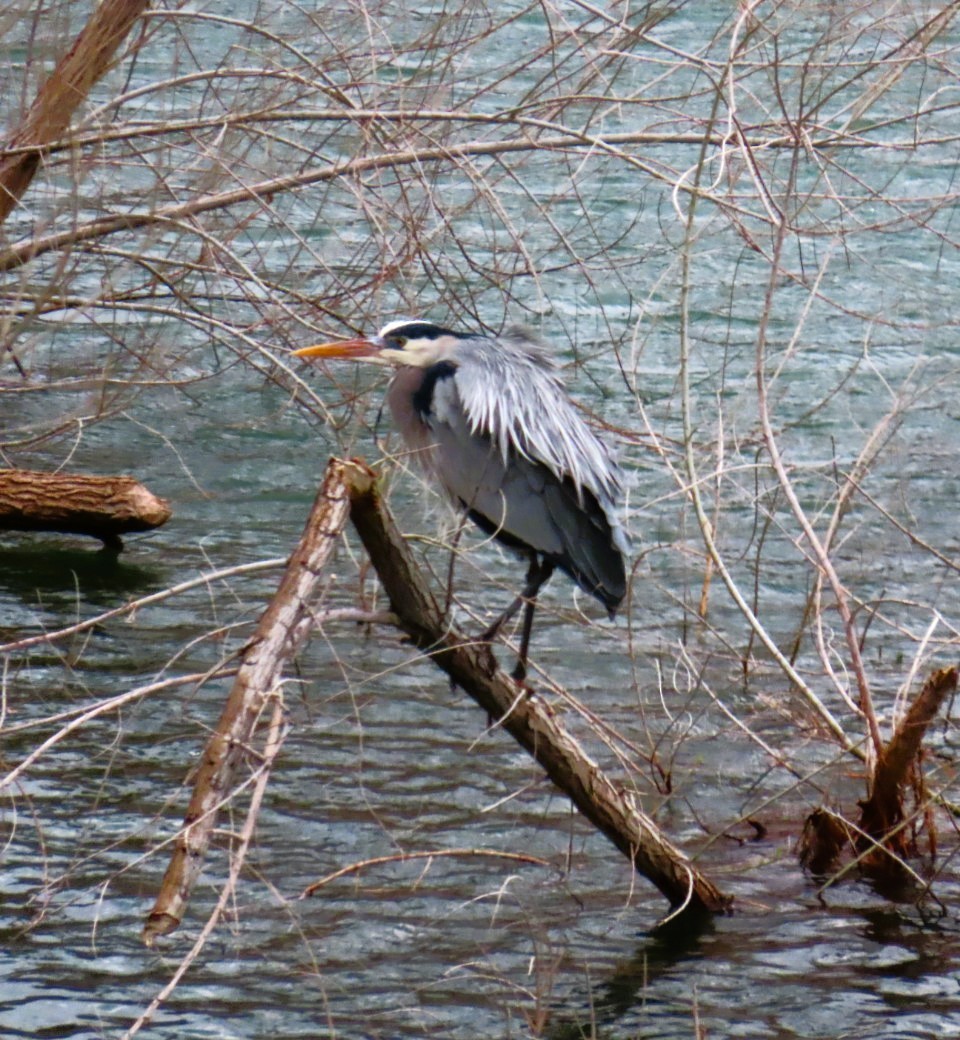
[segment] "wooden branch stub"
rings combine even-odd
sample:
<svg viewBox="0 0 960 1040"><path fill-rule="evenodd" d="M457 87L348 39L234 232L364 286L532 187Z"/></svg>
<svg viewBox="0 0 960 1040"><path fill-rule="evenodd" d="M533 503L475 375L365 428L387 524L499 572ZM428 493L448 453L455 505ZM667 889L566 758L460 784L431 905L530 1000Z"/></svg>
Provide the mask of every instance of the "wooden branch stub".
<svg viewBox="0 0 960 1040"><path fill-rule="evenodd" d="M548 702L518 685L498 668L489 644L473 643L449 623L430 591L408 547L379 496L373 472L360 463L340 463L350 494L350 515L384 587L399 623L411 640L532 755L581 813L630 859L636 869L664 894L674 910L720 912L729 909L733 900L707 879L679 849L672 845L640 807L634 794L613 783L566 729Z"/></svg>
<svg viewBox="0 0 960 1040"><path fill-rule="evenodd" d="M926 799L919 767L923 737L947 697L956 691L960 674L955 666L931 674L890 739L882 748L871 777L869 795L860 805L860 817L855 825L847 822L840 814L828 809L815 809L807 819L798 852L801 863L817 876L837 872L845 855L852 854L861 869L877 880L902 882L912 876L904 861L919 854L916 838L918 828L908 825L910 820L903 803L911 787L919 805ZM930 832L931 856L935 847L931 817L924 813Z"/></svg>
<svg viewBox="0 0 960 1040"><path fill-rule="evenodd" d="M156 496L132 477L79 475L7 469L0 471L0 530L43 531L88 535L102 540L105 544L118 547L120 534L146 531L162 525L171 517L171 510L167 501Z"/></svg>
<svg viewBox="0 0 960 1040"><path fill-rule="evenodd" d="M802 866L816 876L824 876L835 871L843 854L853 847L855 839L853 829L837 814L828 809L820 807L812 811L805 820L804 827L798 846L798 857Z"/></svg>
<svg viewBox="0 0 960 1040"><path fill-rule="evenodd" d="M141 935L147 946L179 926L193 887L199 876L220 809L233 795L239 770L246 761L257 761L255 738L261 716L280 686L283 668L296 651L312 624L308 605L322 577L322 571L346 523L349 508L341 472L330 465L313 506L298 547L290 559L280 583L243 654L242 662L215 730L207 744L195 777L194 790L155 904Z"/></svg>

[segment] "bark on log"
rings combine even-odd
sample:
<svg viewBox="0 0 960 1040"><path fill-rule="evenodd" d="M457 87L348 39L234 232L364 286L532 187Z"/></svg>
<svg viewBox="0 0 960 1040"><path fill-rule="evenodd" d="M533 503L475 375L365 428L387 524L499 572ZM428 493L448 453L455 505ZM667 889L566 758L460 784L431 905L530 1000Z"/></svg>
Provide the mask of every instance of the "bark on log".
<svg viewBox="0 0 960 1040"><path fill-rule="evenodd" d="M361 464L336 462L349 486L350 515L384 587L402 628L419 648L535 758L553 782L574 804L633 864L668 899L675 919L677 912L722 912L732 906L732 899L707 879L679 849L672 845L640 807L634 794L613 783L566 730L549 704L535 693L521 688L498 668L489 644L476 644L451 625L429 590L408 547L379 496L373 472Z"/></svg>
<svg viewBox="0 0 960 1040"><path fill-rule="evenodd" d="M44 531L80 534L94 537L115 548L121 548L120 534L150 530L164 524L172 516L168 503L152 493L132 477L58 474L24 470L0 469L0 530Z"/></svg>
<svg viewBox="0 0 960 1040"><path fill-rule="evenodd" d="M346 522L349 506L341 472L331 465L316 498L299 544L289 562L274 597L263 614L243 659L217 726L207 744L196 776L193 794L155 904L141 935L148 947L156 938L178 928L193 887L198 877L220 809L232 797L239 769L245 761L256 760L255 737L262 714L277 692L284 667L304 639L311 625L308 604L321 578L323 568Z"/></svg>
<svg viewBox="0 0 960 1040"><path fill-rule="evenodd" d="M41 87L27 114L7 144L8 148L31 147L30 151L4 155L0 160L0 223L8 216L32 180L41 161L43 146L57 140L67 129L75 111L86 98L92 86L111 66L115 53L140 15L149 5L149 0L103 0L94 10L89 21Z"/></svg>

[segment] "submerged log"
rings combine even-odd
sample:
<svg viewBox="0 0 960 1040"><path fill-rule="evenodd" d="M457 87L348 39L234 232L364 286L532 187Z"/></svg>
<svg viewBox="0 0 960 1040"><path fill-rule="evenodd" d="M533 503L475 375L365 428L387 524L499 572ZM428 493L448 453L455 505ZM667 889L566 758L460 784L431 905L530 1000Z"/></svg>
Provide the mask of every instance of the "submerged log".
<svg viewBox="0 0 960 1040"><path fill-rule="evenodd" d="M0 530L43 531L86 535L100 539L107 546L118 549L122 547L120 534L146 531L163 525L171 516L170 506L130 476L98 476L51 473L3 468L0 472Z"/></svg>
<svg viewBox="0 0 960 1040"><path fill-rule="evenodd" d="M520 686L499 669L489 644L475 642L453 627L430 591L408 547L379 496L373 471L357 463L334 462L342 471L350 493L351 518L378 573L401 627L419 648L535 758L553 782L573 803L633 864L670 901L672 920L681 912L723 912L732 905L732 898L721 891L661 832L653 820L642 811L635 794L612 782L566 729L549 703L529 689Z"/></svg>

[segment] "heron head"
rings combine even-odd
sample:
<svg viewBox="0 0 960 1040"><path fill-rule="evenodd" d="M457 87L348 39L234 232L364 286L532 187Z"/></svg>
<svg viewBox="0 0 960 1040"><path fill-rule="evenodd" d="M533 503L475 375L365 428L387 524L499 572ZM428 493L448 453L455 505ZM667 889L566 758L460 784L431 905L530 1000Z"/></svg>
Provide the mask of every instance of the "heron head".
<svg viewBox="0 0 960 1040"><path fill-rule="evenodd" d="M455 361L456 348L463 336L444 327L422 320L400 319L388 323L374 337L360 337L304 347L294 351L293 356L315 358L349 358L383 364L424 368L443 360Z"/></svg>

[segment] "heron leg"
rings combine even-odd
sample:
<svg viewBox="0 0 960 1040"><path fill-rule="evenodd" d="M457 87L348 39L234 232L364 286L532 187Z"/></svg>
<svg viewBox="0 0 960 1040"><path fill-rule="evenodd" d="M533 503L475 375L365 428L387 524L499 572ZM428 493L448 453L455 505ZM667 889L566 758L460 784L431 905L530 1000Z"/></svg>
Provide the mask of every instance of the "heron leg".
<svg viewBox="0 0 960 1040"><path fill-rule="evenodd" d="M527 584L524 590L524 616L521 637L520 649L517 662L511 676L520 683L525 679L527 672L526 666L537 596L540 589L552 575L555 568L554 564L545 560L538 563L535 557L527 576Z"/></svg>
<svg viewBox="0 0 960 1040"><path fill-rule="evenodd" d="M485 643L493 640L503 625L514 617L522 605L525 609L521 637L520 652L517 663L512 673L513 678L522 681L526 675L526 660L531 633L536 599L541 588L549 580L555 569L555 564L545 559L541 560L535 553L531 553L525 586L519 596L498 616L490 627L480 637Z"/></svg>

